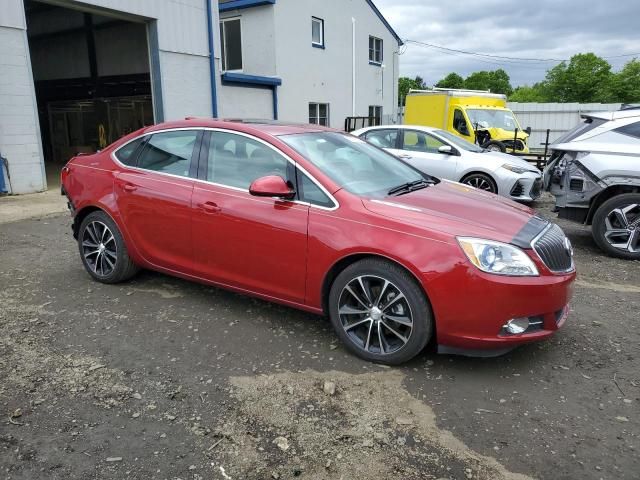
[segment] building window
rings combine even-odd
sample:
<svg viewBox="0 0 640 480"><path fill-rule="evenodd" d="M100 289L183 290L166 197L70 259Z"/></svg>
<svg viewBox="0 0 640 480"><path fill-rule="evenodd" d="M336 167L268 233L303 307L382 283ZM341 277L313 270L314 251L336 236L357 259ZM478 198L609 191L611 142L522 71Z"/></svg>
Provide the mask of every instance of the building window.
<svg viewBox="0 0 640 480"><path fill-rule="evenodd" d="M309 103L309 124L316 124L325 126L329 126L329 104L323 103Z"/></svg>
<svg viewBox="0 0 640 480"><path fill-rule="evenodd" d="M369 109L369 113L370 125L381 125L382 123L382 106L370 106Z"/></svg>
<svg viewBox="0 0 640 480"><path fill-rule="evenodd" d="M378 64L382 64L383 58L383 40L372 36L369 36L369 59L370 63Z"/></svg>
<svg viewBox="0 0 640 480"><path fill-rule="evenodd" d="M312 17L312 46L320 48L324 48L325 45L324 40L324 20L316 17Z"/></svg>
<svg viewBox="0 0 640 480"><path fill-rule="evenodd" d="M220 22L221 48L222 56L222 71L235 71L242 70L243 66L242 59L242 45L241 22L240 18L235 18L231 19L225 19Z"/></svg>

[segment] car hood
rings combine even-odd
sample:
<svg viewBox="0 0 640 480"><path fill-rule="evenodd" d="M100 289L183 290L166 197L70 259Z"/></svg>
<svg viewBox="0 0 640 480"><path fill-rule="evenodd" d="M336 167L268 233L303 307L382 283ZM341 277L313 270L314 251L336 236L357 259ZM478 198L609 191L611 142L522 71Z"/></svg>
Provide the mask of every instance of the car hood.
<svg viewBox="0 0 640 480"><path fill-rule="evenodd" d="M486 151L481 153L477 152L464 151L462 154L465 160L472 160L475 164L484 166L496 170L506 163L526 169L530 172L535 173L541 173L532 164L516 156L500 152L494 152Z"/></svg>
<svg viewBox="0 0 640 480"><path fill-rule="evenodd" d="M430 230L434 230L453 236L470 236L510 243L516 235L535 214L530 208L502 197L473 188L459 183L442 180L439 184L399 196L390 196L383 199L363 199L364 207L370 212Z"/></svg>

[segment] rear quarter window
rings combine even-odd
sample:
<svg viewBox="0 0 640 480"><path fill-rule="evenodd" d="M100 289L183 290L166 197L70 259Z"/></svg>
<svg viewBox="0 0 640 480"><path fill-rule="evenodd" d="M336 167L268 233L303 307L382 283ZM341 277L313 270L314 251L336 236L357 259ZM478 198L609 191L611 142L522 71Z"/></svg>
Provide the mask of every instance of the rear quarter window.
<svg viewBox="0 0 640 480"><path fill-rule="evenodd" d="M141 137L137 139L132 141L119 149L115 153L115 155L118 160L125 165L130 166L136 166L138 154L139 154L139 147L145 142L146 137Z"/></svg>

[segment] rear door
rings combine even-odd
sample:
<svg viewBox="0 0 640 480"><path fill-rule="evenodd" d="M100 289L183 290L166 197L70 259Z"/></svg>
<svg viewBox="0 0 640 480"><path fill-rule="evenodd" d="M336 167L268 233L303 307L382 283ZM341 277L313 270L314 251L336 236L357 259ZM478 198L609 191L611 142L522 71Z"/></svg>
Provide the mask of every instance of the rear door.
<svg viewBox="0 0 640 480"><path fill-rule="evenodd" d="M255 179L269 175L278 175L295 186L295 165L277 150L262 140L240 133L214 130L208 133L203 152L207 153L208 163L194 189L193 202L193 230L194 252L198 276L241 289L303 304L305 295L307 251L307 230L309 205L275 198L260 198L250 195L249 186Z"/></svg>
<svg viewBox="0 0 640 480"><path fill-rule="evenodd" d="M402 155L398 156L421 171L436 177L452 180L457 180L456 173L457 156L440 153L438 150L441 146L449 146L439 139L425 132L407 129L402 131Z"/></svg>
<svg viewBox="0 0 640 480"><path fill-rule="evenodd" d="M147 136L143 144L136 149L136 159L125 158L126 145L115 153L116 158L121 152L121 163L131 165L131 168L125 168L116 176L114 188L118 209L123 218L123 223L136 248L147 261L159 267L185 273L191 273L193 264L191 228L191 201L203 131L192 129L159 132Z"/></svg>

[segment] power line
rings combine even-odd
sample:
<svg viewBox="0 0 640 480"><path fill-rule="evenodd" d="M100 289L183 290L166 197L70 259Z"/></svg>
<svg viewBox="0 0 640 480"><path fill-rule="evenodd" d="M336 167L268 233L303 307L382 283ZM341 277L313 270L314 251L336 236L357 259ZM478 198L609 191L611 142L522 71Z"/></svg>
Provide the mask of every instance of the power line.
<svg viewBox="0 0 640 480"><path fill-rule="evenodd" d="M439 49L445 51L461 54L482 57L500 59L508 63L512 63L519 62L517 63L534 62L542 63L551 62L562 62L569 61L569 59L543 58L533 58L515 57L495 55L449 48L429 43L412 40L405 40L405 43L410 43L431 48ZM609 56L602 56L601 58L607 59L608 58L618 58L640 56L640 52L635 53Z"/></svg>

